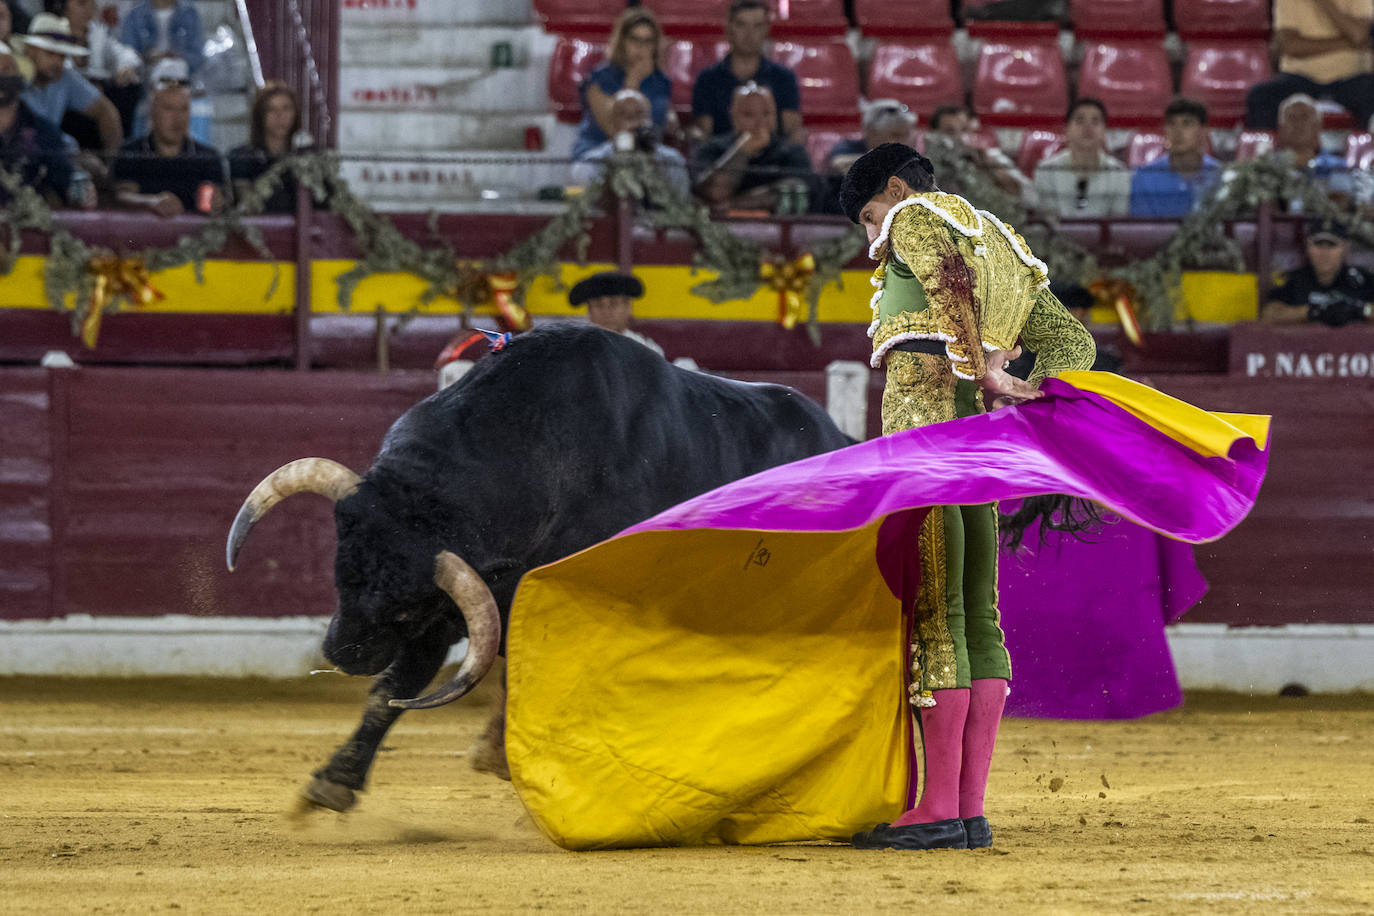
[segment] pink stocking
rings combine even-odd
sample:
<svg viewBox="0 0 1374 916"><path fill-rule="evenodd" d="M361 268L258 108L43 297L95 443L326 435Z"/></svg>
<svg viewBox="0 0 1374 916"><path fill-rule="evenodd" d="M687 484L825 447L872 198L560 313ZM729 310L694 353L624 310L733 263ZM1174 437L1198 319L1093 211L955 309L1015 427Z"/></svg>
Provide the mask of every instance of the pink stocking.
<svg viewBox="0 0 1374 916"><path fill-rule="evenodd" d="M893 826L935 822L960 816L959 805L961 762L966 718L969 711L971 690L967 689L945 689L932 692L937 705L919 709L923 750L922 794L918 805L892 822Z"/></svg>
<svg viewBox="0 0 1374 916"><path fill-rule="evenodd" d="M984 800L995 742L1007 694L1007 682L999 677L972 680L967 718L964 730L962 748L962 765L958 789L958 816L962 818L976 817L984 814Z"/></svg>

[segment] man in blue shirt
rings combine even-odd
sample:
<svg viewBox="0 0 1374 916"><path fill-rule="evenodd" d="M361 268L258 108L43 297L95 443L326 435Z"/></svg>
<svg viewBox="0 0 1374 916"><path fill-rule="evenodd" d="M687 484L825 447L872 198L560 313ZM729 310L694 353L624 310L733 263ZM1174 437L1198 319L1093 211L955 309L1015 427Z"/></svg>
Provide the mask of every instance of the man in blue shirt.
<svg viewBox="0 0 1374 916"><path fill-rule="evenodd" d="M22 94L24 101L36 113L59 126L68 112L82 113L96 122L103 153L115 154L123 143L123 130L119 112L97 87L68 64L68 58L85 54L89 51L73 37L67 20L48 13L41 13L32 20L30 33L23 37L24 51L34 67L32 86ZM75 140L68 145L75 150Z"/></svg>
<svg viewBox="0 0 1374 916"><path fill-rule="evenodd" d="M17 62L4 42L0 40L0 168L19 175L24 185L34 188L52 206L59 206L67 202L72 176L72 167L65 151L61 134L57 127L34 113L20 98L24 81ZM0 206L9 202L9 192L0 187Z"/></svg>
<svg viewBox="0 0 1374 916"><path fill-rule="evenodd" d="M740 86L751 83L768 88L776 105L780 132L789 142L800 142L802 122L799 88L795 74L789 68L763 57L763 49L769 37L769 9L764 0L732 0L725 32L731 49L724 59L702 71L694 82L692 103L693 129L701 139L729 135L732 131L730 110L736 91Z"/></svg>
<svg viewBox="0 0 1374 916"><path fill-rule="evenodd" d="M1221 164L1203 151L1207 114L1205 106L1193 100L1178 97L1166 107L1164 115L1164 130L1167 152L1135 170L1131 182L1130 213L1131 217L1166 218L1186 217L1215 186L1221 174Z"/></svg>

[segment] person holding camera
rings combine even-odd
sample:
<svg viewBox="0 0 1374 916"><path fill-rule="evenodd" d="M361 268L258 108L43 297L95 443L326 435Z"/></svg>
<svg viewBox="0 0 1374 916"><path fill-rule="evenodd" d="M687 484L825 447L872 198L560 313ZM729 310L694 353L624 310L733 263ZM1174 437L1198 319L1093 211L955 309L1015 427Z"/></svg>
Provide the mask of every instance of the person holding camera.
<svg viewBox="0 0 1374 916"><path fill-rule="evenodd" d="M790 195L809 202L798 210L806 211L817 196L814 191L816 181L808 155L802 146L789 142L777 132L777 115L773 94L768 87L751 82L737 88L730 110L732 133L715 136L698 147L693 163L696 176L694 187L697 194L712 206L743 210L765 210L777 213L784 213L783 203Z"/></svg>
<svg viewBox="0 0 1374 916"><path fill-rule="evenodd" d="M672 188L685 196L690 192L685 160L680 152L660 142L659 134L651 119L651 103L645 95L635 89L622 89L613 96L611 111L612 135L609 139L591 149L572 165L572 176L575 183L587 186L599 180L606 161L618 153L640 152L652 155L658 164L661 174Z"/></svg>
<svg viewBox="0 0 1374 916"><path fill-rule="evenodd" d="M1260 320L1266 323L1285 324L1316 322L1338 327L1354 322L1370 322L1374 306L1374 279L1369 272L1348 264L1348 230L1344 224L1332 220L1316 220L1308 225L1306 248L1307 262L1299 268L1286 272L1282 283L1270 293L1260 313Z"/></svg>

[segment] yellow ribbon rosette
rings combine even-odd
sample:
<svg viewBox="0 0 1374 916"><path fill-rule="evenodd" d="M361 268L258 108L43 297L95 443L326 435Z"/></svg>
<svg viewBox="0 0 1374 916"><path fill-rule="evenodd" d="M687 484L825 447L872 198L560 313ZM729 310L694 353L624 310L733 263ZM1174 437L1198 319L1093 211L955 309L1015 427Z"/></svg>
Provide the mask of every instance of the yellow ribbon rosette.
<svg viewBox="0 0 1374 916"><path fill-rule="evenodd" d="M762 262L759 275L778 293L779 321L785 329L791 330L803 315L804 297L816 268L813 254L807 253L789 262L781 258Z"/></svg>
<svg viewBox="0 0 1374 916"><path fill-rule="evenodd" d="M96 347L104 311L112 304L124 298L137 308L165 298L163 293L153 286L146 266L141 258L122 258L112 255L93 257L87 264L87 271L93 275L94 282L91 297L81 324L81 338L84 345L92 350Z"/></svg>

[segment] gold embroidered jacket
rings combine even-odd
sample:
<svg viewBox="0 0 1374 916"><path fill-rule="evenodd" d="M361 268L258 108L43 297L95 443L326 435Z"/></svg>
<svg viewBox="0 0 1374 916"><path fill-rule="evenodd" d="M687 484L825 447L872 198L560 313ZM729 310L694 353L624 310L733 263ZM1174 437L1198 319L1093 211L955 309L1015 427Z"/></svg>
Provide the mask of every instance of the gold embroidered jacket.
<svg viewBox="0 0 1374 916"><path fill-rule="evenodd" d="M1046 268L1016 231L988 211L979 211L959 196L942 192L921 192L894 206L870 252L875 254L886 245L886 253L874 276L873 323L869 331L874 343L873 366L880 365L886 351L899 342L914 339L943 340L954 373L964 379L978 379L986 373L985 352L1012 349L1019 338L1038 355L1031 383L1066 370L1090 368L1096 351L1091 335L1050 292Z"/></svg>

